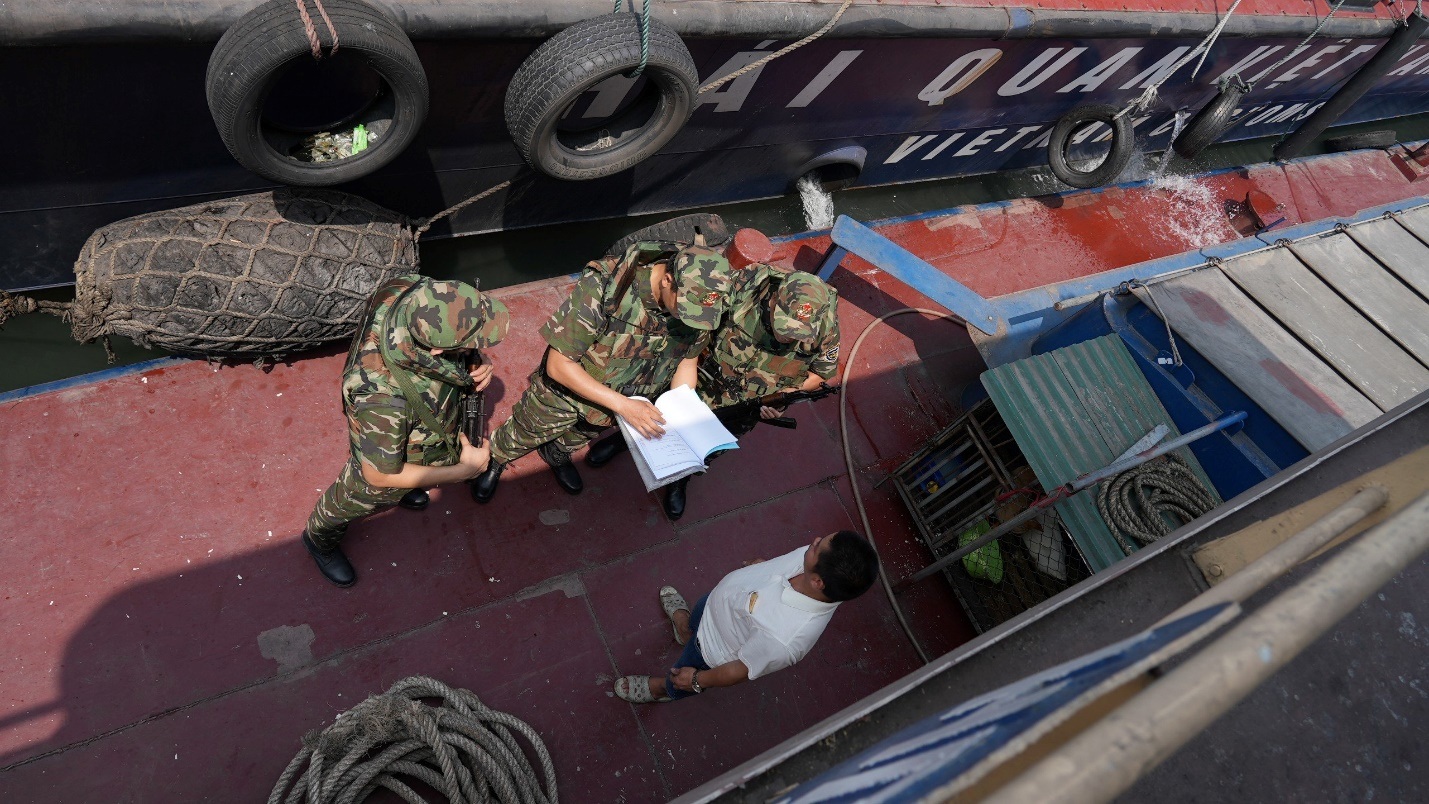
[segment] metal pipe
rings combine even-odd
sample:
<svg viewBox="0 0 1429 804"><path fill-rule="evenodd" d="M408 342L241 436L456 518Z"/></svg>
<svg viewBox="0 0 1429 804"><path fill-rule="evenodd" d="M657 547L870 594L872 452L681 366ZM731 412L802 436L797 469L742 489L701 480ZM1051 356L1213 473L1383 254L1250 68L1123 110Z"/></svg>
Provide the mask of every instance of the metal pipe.
<svg viewBox="0 0 1429 804"><path fill-rule="evenodd" d="M1175 620L1196 610L1226 602L1242 602L1274 581L1329 542L1384 506L1389 501L1389 492L1384 486L1374 485L1361 490L1345 502L1255 560L1219 584L1188 602L1158 622L1158 626Z"/></svg>
<svg viewBox="0 0 1429 804"><path fill-rule="evenodd" d="M1417 12L1406 17L1406 24L1394 32L1383 47L1350 78L1335 95L1273 149L1273 157L1278 160L1291 159L1298 155L1329 126L1333 124L1402 58L1429 25L1429 20Z"/></svg>
<svg viewBox="0 0 1429 804"><path fill-rule="evenodd" d="M1214 13L1097 11L1081 9L992 8L878 3L851 7L828 38L969 38L973 39L1199 37L1214 29L1222 17ZM0 46L21 46L149 42L213 42L256 3L227 0L127 0L118 3L89 0L49 0L45 2L0 3ZM581 20L612 12L611 0L488 0L484 2L452 2L448 0L379 0L416 39L544 39ZM734 39L799 38L822 25L833 13L828 4L778 1L734 3L727 0L685 0L652 5L652 14L685 37ZM1228 21L1223 37L1300 37L1312 32L1320 21L1312 14L1300 15L1238 15ZM1382 38L1393 29L1390 19L1333 18L1320 33L1325 37Z"/></svg>
<svg viewBox="0 0 1429 804"><path fill-rule="evenodd" d="M1252 614L1221 637L987 799L1000 804L1027 802L1103 802L1115 798L1247 695L1429 548L1429 496L1428 492L1359 539L1309 577Z"/></svg>
<svg viewBox="0 0 1429 804"><path fill-rule="evenodd" d="M946 566L972 553L1038 515L1045 509L1107 478L1140 465L1159 456L1245 420L1248 413L1238 410L1179 437L1126 458L1121 459L1054 489L1045 496L1034 502L1022 512L966 545L939 559L893 587L894 593L900 593L916 583L934 574Z"/></svg>

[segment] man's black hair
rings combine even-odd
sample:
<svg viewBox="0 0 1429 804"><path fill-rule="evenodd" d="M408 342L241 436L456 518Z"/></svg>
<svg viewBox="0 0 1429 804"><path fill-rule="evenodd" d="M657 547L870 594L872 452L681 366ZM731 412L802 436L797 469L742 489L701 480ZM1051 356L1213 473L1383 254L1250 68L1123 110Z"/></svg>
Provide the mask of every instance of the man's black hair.
<svg viewBox="0 0 1429 804"><path fill-rule="evenodd" d="M855 599L870 588L876 579L878 568L878 557L872 545L860 533L845 530L837 532L831 537L829 549L819 557L813 571L824 581L823 594L833 602Z"/></svg>

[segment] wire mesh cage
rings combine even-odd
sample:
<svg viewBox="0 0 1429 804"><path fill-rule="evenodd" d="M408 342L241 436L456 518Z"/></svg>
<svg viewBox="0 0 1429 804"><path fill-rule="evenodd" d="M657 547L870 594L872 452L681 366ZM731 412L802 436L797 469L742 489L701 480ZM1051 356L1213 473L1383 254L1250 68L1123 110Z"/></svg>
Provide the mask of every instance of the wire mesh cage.
<svg viewBox="0 0 1429 804"><path fill-rule="evenodd" d="M1041 494L1035 476L992 401L983 400L950 425L894 472L895 486L918 527L922 539L936 558L947 555L1025 510ZM1090 575L1089 566L1055 512L1051 510L944 568L943 573L979 634L1051 597Z"/></svg>

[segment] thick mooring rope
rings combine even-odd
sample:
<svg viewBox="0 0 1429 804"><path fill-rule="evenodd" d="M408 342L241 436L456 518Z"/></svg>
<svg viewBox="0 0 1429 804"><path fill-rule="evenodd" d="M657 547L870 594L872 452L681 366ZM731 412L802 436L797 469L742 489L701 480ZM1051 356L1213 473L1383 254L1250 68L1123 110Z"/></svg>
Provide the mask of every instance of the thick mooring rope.
<svg viewBox="0 0 1429 804"><path fill-rule="evenodd" d="M852 4L853 0L846 0L826 24L815 32L796 42L780 50L770 54L742 68L715 80L708 82L699 88L698 92L702 94L713 90L732 80L759 68L775 59L792 52L797 49L816 40L832 29L847 10Z"/></svg>
<svg viewBox="0 0 1429 804"><path fill-rule="evenodd" d="M429 230L434 223L461 210L467 206L483 199L511 185L511 180L506 180L468 198L428 218L413 222L417 224L413 241L419 241L422 235Z"/></svg>
<svg viewBox="0 0 1429 804"><path fill-rule="evenodd" d="M314 60L322 59L321 45L315 25L306 7L307 0L295 0L296 7L304 27L305 32ZM321 0L312 0L315 6L324 21L332 41L332 46L329 52L330 57L336 54L339 48L338 34Z"/></svg>
<svg viewBox="0 0 1429 804"><path fill-rule="evenodd" d="M36 300L23 295L13 294L0 289L0 328L10 318L38 311L45 312L68 320L68 312L70 308L70 303L45 300Z"/></svg>
<svg viewBox="0 0 1429 804"><path fill-rule="evenodd" d="M493 801L505 804L555 804L557 795L554 766L540 736L522 720L486 707L471 691L455 690L429 677L415 676L397 682L385 694L373 696L342 715L327 729L304 736L304 746L278 779L267 804L353 804L361 801L380 786L392 791L411 804L424 804L425 800L398 776L416 778L445 795L452 804L473 804ZM541 766L545 789L516 737L524 737ZM420 702L424 698L442 699L435 707Z"/></svg>
<svg viewBox="0 0 1429 804"><path fill-rule="evenodd" d="M1129 555L1136 550L1129 538L1144 545L1170 534L1174 528L1165 522L1164 514L1169 514L1180 520L1177 526L1189 522L1214 508L1216 501L1183 459L1172 452L1157 460L1153 460L1115 476L1102 484L1096 497L1098 510L1125 553Z"/></svg>

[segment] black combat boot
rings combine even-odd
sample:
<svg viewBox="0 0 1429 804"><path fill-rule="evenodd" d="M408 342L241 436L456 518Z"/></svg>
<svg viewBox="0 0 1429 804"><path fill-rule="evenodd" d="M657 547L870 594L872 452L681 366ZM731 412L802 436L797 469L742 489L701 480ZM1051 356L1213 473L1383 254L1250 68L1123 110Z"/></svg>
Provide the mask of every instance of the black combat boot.
<svg viewBox="0 0 1429 804"><path fill-rule="evenodd" d="M547 443L538 448L537 452L541 457L551 468L558 485L568 493L574 495L580 494L583 489L583 483L579 473L572 462L568 453L561 452L551 443Z"/></svg>
<svg viewBox="0 0 1429 804"><path fill-rule="evenodd" d="M492 459L489 464L488 469L469 483L474 501L483 504L489 502L493 497L499 482L500 477L505 465Z"/></svg>
<svg viewBox="0 0 1429 804"><path fill-rule="evenodd" d="M602 467L618 455L627 451L629 447L621 431L617 431L594 443L589 450L584 461L591 467Z"/></svg>
<svg viewBox="0 0 1429 804"><path fill-rule="evenodd" d="M663 507L665 513L671 521L677 521L683 516L686 506L686 488L689 482L689 476L676 481L668 487L664 500Z"/></svg>
<svg viewBox="0 0 1429 804"><path fill-rule="evenodd" d="M301 537L302 544L314 560L323 576L334 584L342 588L351 587L356 581L355 570L338 546L326 551L319 549L304 530Z"/></svg>
<svg viewBox="0 0 1429 804"><path fill-rule="evenodd" d="M417 511L423 510L429 505L430 499L426 490L419 488L415 488L410 490L399 500L398 505L406 509Z"/></svg>

